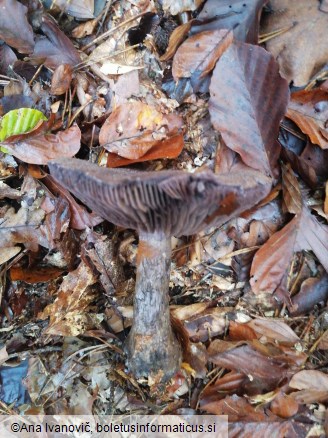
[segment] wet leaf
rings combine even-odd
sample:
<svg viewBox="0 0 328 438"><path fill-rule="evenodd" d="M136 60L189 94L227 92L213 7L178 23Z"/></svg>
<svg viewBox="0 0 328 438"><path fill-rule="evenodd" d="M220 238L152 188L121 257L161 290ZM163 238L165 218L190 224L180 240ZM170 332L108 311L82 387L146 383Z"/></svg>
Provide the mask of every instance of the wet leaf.
<svg viewBox="0 0 328 438"><path fill-rule="evenodd" d="M0 39L4 40L8 45L13 47L21 53L32 53L34 46L34 40L32 28L27 19L27 7L16 0L0 0L0 7L1 11L0 18Z"/></svg>
<svg viewBox="0 0 328 438"><path fill-rule="evenodd" d="M180 117L174 114L168 115L163 115L154 108L140 102L133 102L117 107L102 126L99 136L99 141L102 146L110 152L116 153L122 157L134 160L141 158L154 147L160 145L162 141L175 136L182 131L182 121Z"/></svg>
<svg viewBox="0 0 328 438"><path fill-rule="evenodd" d="M39 122L47 120L47 119L43 113L37 110L29 108L22 108L10 111L1 118L0 133L0 142L2 142L13 135L17 135L28 132L34 129Z"/></svg>
<svg viewBox="0 0 328 438"><path fill-rule="evenodd" d="M244 162L249 166L269 175L275 175L277 171L277 160L280 152L280 148L277 142L279 125L287 106L289 94L287 82L279 76L278 66L271 55L262 48L241 43L234 42L223 54L215 67L211 82L209 108L212 122L215 128L219 130L226 145L239 154Z"/></svg>
<svg viewBox="0 0 328 438"><path fill-rule="evenodd" d="M292 93L290 102L286 116L295 122L302 131L304 133L308 135L312 143L317 144L323 149L328 149L328 131L327 127L328 115L328 92L319 88L314 90L306 91L304 90Z"/></svg>
<svg viewBox="0 0 328 438"><path fill-rule="evenodd" d="M71 272L65 277L60 287L56 298L54 302L46 307L42 313L38 315L38 318L43 319L50 317L49 325L44 333L48 334L66 336L76 336L84 332L87 328L87 308L95 296L91 292L90 287L95 283L96 279L90 268L82 262L76 270Z"/></svg>
<svg viewBox="0 0 328 438"><path fill-rule="evenodd" d="M203 78L213 70L217 61L225 50L227 49L232 42L233 38L232 31L224 30L218 30L202 32L190 37L180 46L175 55L173 60L172 71L173 77L176 81L180 78L188 78L194 76L198 78Z"/></svg>
<svg viewBox="0 0 328 438"><path fill-rule="evenodd" d="M270 3L272 10L265 21L263 31L265 33L269 33L278 29L289 28L289 30L273 38L267 42L267 48L279 62L281 74L289 81L293 81L294 85L298 87L304 86L310 80L312 76L318 72L327 61L328 57L328 47L325 43L328 37L328 19L327 14L319 10L319 4L317 1L301 0L272 0Z"/></svg>
<svg viewBox="0 0 328 438"><path fill-rule="evenodd" d="M35 164L47 164L49 160L61 157L72 157L79 151L81 144L81 132L78 126L72 126L72 127L54 134L40 132L35 135L23 136L16 140L12 136L2 143L8 152L26 163Z"/></svg>

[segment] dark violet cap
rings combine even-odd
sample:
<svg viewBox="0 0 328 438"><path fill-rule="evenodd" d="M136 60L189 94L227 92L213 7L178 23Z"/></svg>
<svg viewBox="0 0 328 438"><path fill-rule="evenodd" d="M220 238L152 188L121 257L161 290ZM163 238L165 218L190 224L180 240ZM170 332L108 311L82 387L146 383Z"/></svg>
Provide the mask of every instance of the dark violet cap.
<svg viewBox="0 0 328 438"><path fill-rule="evenodd" d="M195 173L190 173L183 171L169 170L148 172L128 169L111 169L99 167L84 160L65 158L48 162L51 173L55 179L93 210L104 218L116 225L137 230L141 232L161 232L175 236L192 235L212 225L219 226L231 218L250 208L267 195L271 188L271 180L257 171L250 170L244 172L216 175L210 171L202 171Z"/></svg>

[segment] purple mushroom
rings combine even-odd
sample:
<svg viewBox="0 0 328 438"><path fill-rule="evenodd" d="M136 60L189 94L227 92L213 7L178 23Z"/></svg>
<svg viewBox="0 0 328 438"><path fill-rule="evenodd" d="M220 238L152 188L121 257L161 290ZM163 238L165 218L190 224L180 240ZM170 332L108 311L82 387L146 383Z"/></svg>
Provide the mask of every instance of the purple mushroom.
<svg viewBox="0 0 328 438"><path fill-rule="evenodd" d="M171 236L192 235L212 225L218 226L259 202L271 189L271 180L254 170L236 174L216 175L209 171L194 173L170 170L155 172L148 172L126 169L106 169L82 160L66 158L48 163L51 174L65 187L101 216L116 225L137 230L139 235L133 324L126 343L127 365L130 371L137 377L150 375L162 381L168 380L179 368L181 360L181 351L171 327L169 307L169 287L171 256Z"/></svg>

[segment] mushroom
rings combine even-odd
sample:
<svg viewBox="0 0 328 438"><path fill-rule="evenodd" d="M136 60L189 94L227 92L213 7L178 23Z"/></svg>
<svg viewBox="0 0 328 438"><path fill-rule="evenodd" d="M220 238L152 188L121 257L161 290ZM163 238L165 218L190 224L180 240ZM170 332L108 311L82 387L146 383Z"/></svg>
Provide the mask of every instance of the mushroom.
<svg viewBox="0 0 328 438"><path fill-rule="evenodd" d="M157 380L166 381L179 369L181 358L180 348L171 327L169 307L169 288L171 253L171 236L193 235L212 225L218 226L252 206L263 198L271 189L271 180L255 170L236 174L216 175L209 171L202 171L195 173L171 170L149 172L126 169L106 169L82 160L68 158L49 162L50 173L65 187L101 216L114 224L139 231L139 237L133 323L126 343L127 361L128 369L138 378L142 376L151 376Z"/></svg>

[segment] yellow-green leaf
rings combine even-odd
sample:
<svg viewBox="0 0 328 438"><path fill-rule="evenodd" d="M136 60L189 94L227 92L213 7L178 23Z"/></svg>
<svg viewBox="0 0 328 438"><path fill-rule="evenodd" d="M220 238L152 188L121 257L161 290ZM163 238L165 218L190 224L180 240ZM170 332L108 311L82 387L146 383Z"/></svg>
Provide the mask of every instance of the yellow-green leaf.
<svg viewBox="0 0 328 438"><path fill-rule="evenodd" d="M21 109L16 109L9 112L2 117L0 121L0 142L2 142L9 137L13 135L17 135L25 133L30 131L36 126L39 121L43 121L48 120L43 113L37 110L28 108L19 108Z"/></svg>

